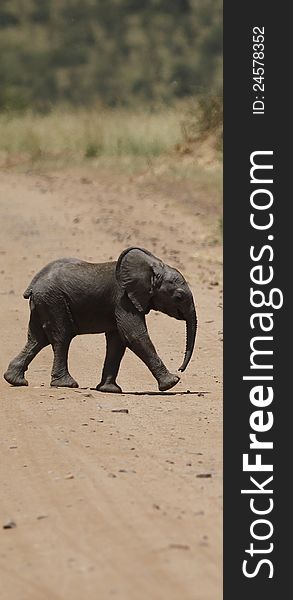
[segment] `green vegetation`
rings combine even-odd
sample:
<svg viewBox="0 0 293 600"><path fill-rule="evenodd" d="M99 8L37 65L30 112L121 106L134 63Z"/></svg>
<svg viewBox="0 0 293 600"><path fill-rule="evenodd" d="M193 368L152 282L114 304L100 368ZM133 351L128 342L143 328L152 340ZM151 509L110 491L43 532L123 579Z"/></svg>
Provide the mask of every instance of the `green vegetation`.
<svg viewBox="0 0 293 600"><path fill-rule="evenodd" d="M136 108L140 104L156 110L165 105L172 105L173 101L190 96L196 97L211 90L217 92L221 91L222 71L222 0L0 0L0 110L22 111L30 109L45 113L57 105L125 107ZM88 156L99 155L101 145L90 141L87 151Z"/></svg>
<svg viewBox="0 0 293 600"><path fill-rule="evenodd" d="M72 111L55 110L46 115L38 115L31 113L19 114L3 113L0 117L0 154L4 157L15 155L20 158L33 160L40 159L63 159L69 161L86 158L94 158L100 156L112 157L127 156L136 156L153 157L168 152L181 139L180 114L178 110L166 110L160 113L151 113L144 111L130 112L124 109L85 110L80 109Z"/></svg>
<svg viewBox="0 0 293 600"><path fill-rule="evenodd" d="M173 157L169 166L176 172L178 155L197 155L200 142L208 139L208 151L221 146L222 108L221 86L222 82L222 0L0 0L0 161L2 165L47 162L58 165L107 161L145 165L149 161L168 155ZM184 168L191 169L186 159Z"/></svg>
<svg viewBox="0 0 293 600"><path fill-rule="evenodd" d="M181 125L182 129L184 146L182 148L186 151L192 152L192 148L199 142L210 136L214 137L214 148L220 152L222 148L223 118L223 99L221 95L209 94L201 95L188 103Z"/></svg>
<svg viewBox="0 0 293 600"><path fill-rule="evenodd" d="M144 109L129 110L125 108L71 109L57 108L46 114L38 114L32 111L21 112L7 111L0 113L0 164L9 165L11 157L14 164L49 161L55 165L75 164L92 159L114 159L121 163L129 158L138 164L140 159L153 159L168 155L175 158L173 167L175 171L178 154L194 154L206 138L211 140L210 147L218 149L220 126L217 120L211 128L209 110L206 117L201 108L201 101L187 100L169 108L163 108L155 112ZM217 101L207 97L207 103L212 105Z"/></svg>

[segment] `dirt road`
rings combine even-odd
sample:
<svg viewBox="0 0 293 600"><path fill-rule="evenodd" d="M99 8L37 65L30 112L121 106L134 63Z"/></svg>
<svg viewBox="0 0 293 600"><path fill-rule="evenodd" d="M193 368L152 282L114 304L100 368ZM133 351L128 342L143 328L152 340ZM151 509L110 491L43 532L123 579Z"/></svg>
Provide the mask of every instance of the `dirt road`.
<svg viewBox="0 0 293 600"><path fill-rule="evenodd" d="M222 593L222 464L222 428L221 247L216 235L218 213L211 198L192 193L192 187L151 182L144 179L110 178L107 173L90 174L77 170L50 174L4 172L0 176L0 204L1 226L0 255L1 348L0 369L2 375L10 360L25 343L28 306L22 294L32 275L47 262L60 256L76 256L97 262L116 258L124 248L134 244L145 247L182 271L192 287L198 308L199 330L195 354L180 383L168 393L158 393L155 381L144 365L128 350L122 364L118 379L125 393L121 395L102 394L91 389L98 383L104 357L104 336L84 336L73 340L70 353L70 370L81 386L77 390L49 388L52 351L48 347L33 361L27 374L30 386L26 388L12 388L1 378L0 427L1 460L0 465L0 600L90 600L114 598L121 600L220 600ZM185 340L184 324L154 312L147 318L150 334L164 362L175 372L183 359ZM7 529L2 527L12 522L17 526ZM112 409L127 409L128 413L116 412Z"/></svg>

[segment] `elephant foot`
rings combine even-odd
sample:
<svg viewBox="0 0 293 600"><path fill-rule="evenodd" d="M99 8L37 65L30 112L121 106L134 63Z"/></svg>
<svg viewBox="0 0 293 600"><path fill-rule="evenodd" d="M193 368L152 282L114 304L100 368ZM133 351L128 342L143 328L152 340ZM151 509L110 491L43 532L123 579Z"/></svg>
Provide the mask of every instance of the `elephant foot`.
<svg viewBox="0 0 293 600"><path fill-rule="evenodd" d="M158 385L159 385L159 390L161 391L165 391L173 387L180 381L180 377L176 375L169 373L162 379L161 379Z"/></svg>
<svg viewBox="0 0 293 600"><path fill-rule="evenodd" d="M15 368L11 367L10 366L4 374L4 379L10 384L14 386L28 386L28 382L24 377L23 373Z"/></svg>
<svg viewBox="0 0 293 600"><path fill-rule="evenodd" d="M102 382L96 386L96 390L101 392L114 393L122 393L122 390L120 386L119 386L115 383L102 383Z"/></svg>
<svg viewBox="0 0 293 600"><path fill-rule="evenodd" d="M78 388L79 386L77 382L68 374L59 378L52 378L51 383L50 382L51 387L61 387Z"/></svg>

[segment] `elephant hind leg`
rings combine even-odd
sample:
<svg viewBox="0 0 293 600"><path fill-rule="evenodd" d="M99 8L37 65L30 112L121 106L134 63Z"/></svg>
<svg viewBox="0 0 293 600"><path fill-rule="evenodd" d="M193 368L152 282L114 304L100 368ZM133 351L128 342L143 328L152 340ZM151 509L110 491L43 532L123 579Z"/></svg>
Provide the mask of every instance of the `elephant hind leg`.
<svg viewBox="0 0 293 600"><path fill-rule="evenodd" d="M73 379L68 370L68 354L70 343L72 338L71 337L53 341L52 344L54 354L54 358L51 375L51 387L67 387L74 388L78 387L78 383Z"/></svg>
<svg viewBox="0 0 293 600"><path fill-rule="evenodd" d="M102 375L101 381L96 388L99 391L113 393L122 393L120 386L116 383L116 379L122 358L125 352L126 347L117 331L106 332L106 355Z"/></svg>
<svg viewBox="0 0 293 600"><path fill-rule="evenodd" d="M25 346L21 351L10 363L7 370L4 375L5 380L13 386L27 386L28 383L24 376L24 374L31 362L35 357L45 346L49 345L49 341L45 333L35 308L32 308L30 318L28 329L27 342Z"/></svg>
<svg viewBox="0 0 293 600"><path fill-rule="evenodd" d="M61 294L59 298L54 298L52 304L42 303L39 307L41 317L45 333L52 347L54 356L51 374L51 381L50 385L53 387L78 387L78 383L72 378L68 370L68 352L71 341L75 335L72 320L70 317L69 310Z"/></svg>

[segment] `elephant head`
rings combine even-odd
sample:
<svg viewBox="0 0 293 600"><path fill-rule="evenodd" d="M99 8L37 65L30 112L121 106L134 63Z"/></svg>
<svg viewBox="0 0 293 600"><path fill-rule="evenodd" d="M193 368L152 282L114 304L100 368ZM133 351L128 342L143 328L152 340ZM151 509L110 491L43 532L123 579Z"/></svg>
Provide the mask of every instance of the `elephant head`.
<svg viewBox="0 0 293 600"><path fill-rule="evenodd" d="M121 288L127 295L136 309L141 313L147 314L152 309L157 310L177 319L186 321L186 347L184 359L178 371L184 371L189 363L194 349L197 325L196 312L192 293L187 283L182 275L178 270L167 265L145 249L131 247L122 252L116 264L116 277Z"/></svg>

